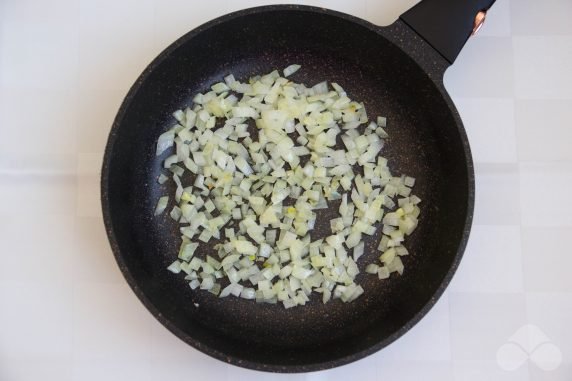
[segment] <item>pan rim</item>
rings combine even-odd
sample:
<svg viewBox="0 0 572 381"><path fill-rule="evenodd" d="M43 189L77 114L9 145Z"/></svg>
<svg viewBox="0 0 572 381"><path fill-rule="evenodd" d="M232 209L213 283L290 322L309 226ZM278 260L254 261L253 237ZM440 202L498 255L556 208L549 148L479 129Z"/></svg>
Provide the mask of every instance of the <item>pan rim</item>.
<svg viewBox="0 0 572 381"><path fill-rule="evenodd" d="M284 4L254 7L226 14L201 25L188 32L173 42L151 61L131 87L123 100L114 120L107 141L102 164L100 188L103 218L106 232L115 259L127 283L144 306L160 323L181 340L207 355L233 365L254 370L285 373L297 373L324 370L348 364L368 356L389 345L409 331L414 326L430 311L443 294L456 271L466 248L473 219L475 192L473 161L466 132L458 112L441 81L427 73L427 68L422 67L409 53L394 41L389 40L400 48L428 75L439 91L455 121L464 152L467 172L467 211L461 238L451 266L431 298L406 324L384 339L365 349L342 357L315 363L286 365L272 364L237 358L205 344L187 334L165 317L146 295L132 275L121 253L118 240L114 232L108 192L111 160L119 129L126 113L142 84L154 70L158 66L176 49L202 32L222 23L247 15L286 10L325 14L358 24L379 34L380 30L394 26L398 21L387 27L381 27L357 17L325 8L301 5Z"/></svg>

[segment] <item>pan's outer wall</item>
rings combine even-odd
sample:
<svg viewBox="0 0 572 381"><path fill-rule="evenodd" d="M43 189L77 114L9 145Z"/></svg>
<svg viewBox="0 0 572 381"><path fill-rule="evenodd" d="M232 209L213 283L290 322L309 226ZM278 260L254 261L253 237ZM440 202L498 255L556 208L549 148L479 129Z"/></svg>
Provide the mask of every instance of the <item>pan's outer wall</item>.
<svg viewBox="0 0 572 381"><path fill-rule="evenodd" d="M209 355L232 364L253 369L278 372L303 372L327 369L360 359L388 345L406 332L423 317L441 295L454 274L466 245L471 225L474 201L474 173L468 141L459 116L441 81L448 63L405 25L399 21L387 28L380 28L360 19L329 10L303 6L270 6L249 9L218 18L192 31L175 42L150 64L132 87L121 106L110 133L102 169L101 192L104 220L111 245L120 269L137 296L159 321L182 340ZM410 76L400 86L418 86L419 99L434 98L434 105L415 104L416 98L393 99L380 96L380 100L394 105L387 110L389 116L402 103L401 117L409 123L424 123L419 115L404 116L410 107L416 106L429 109L427 117L442 126L428 126L415 137L397 135L387 147L389 156L403 172L418 176L421 195L425 202L420 227L411 239L414 254L406 259L406 273L385 289L376 288L380 282L364 285L366 293L362 299L345 306L335 302L328 306L329 317L325 319L323 306L314 305L296 310L290 331L278 332L276 327L267 328L282 317L271 306L251 307L270 320L253 323L259 334L254 343L245 344L232 328L232 322L223 322L218 333L213 330L211 319L193 310L191 301L171 294L176 281L163 270L169 258L151 259L145 244L173 253L177 236L170 240L165 239L165 231L172 231L173 227L161 226L151 215L159 191L153 183L160 166L151 149L161 129L165 130L169 114L176 106L171 103L160 104L162 93L156 90L155 110L142 109L139 100L147 85L160 81L160 70L180 48L207 35L223 38L227 25L238 24L257 30L265 22L249 22L264 19L275 31L289 15L297 15L293 20L314 20L312 25L288 25L318 32L322 29L339 37L339 45L350 44L343 35L348 34L357 48L367 49L356 37L389 41L395 45L378 54L392 54L384 63L394 62ZM269 53L262 52L260 66L244 61L238 68L223 62L239 74L258 73L269 65L281 67L294 62L279 62L281 48L292 41L279 41ZM218 318L222 302L230 306L227 315L236 314L236 319L252 317L240 302L221 301L205 298L200 300L205 310L211 309L211 317ZM135 113L156 111L160 126L137 126ZM323 55L324 62L309 61L310 65L323 64L325 73L336 64L328 45L318 52ZM296 329L305 327L303 321L320 321L330 332L306 329L297 334ZM398 150L410 147L418 143L420 160L416 161L411 153L402 158ZM196 80L194 92L215 80L208 72ZM309 53L303 49L290 54L300 58L303 66ZM171 92L185 94L185 83L180 83L181 88L167 88ZM176 100L180 107L188 101L188 94ZM349 68L358 67L364 63L347 61ZM148 141L144 144L130 144L134 138ZM281 343L276 348L268 346L268 342ZM427 148L420 143L427 136ZM311 41L316 35L309 34L306 40ZM370 258L376 258L375 251L371 249ZM398 295L387 301L386 295ZM188 316L198 316L197 320L189 320ZM355 88L356 100L361 90ZM374 64L374 55L367 64ZM140 157L142 164L133 160ZM334 71L332 75L345 75ZM384 111L373 107L374 112ZM188 289L180 289L187 295Z"/></svg>

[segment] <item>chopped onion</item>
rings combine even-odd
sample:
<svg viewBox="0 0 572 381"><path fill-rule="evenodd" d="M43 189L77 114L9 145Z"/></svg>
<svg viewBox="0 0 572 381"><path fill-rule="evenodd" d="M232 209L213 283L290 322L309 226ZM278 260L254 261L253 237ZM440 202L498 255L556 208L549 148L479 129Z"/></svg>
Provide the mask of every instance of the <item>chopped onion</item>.
<svg viewBox="0 0 572 381"><path fill-rule="evenodd" d="M168 177L166 175L162 174L161 173L158 179L158 183L160 184L164 184L168 179Z"/></svg>
<svg viewBox="0 0 572 381"><path fill-rule="evenodd" d="M354 261L357 262L359 258L363 255L364 251L364 242L362 241L354 248L353 257Z"/></svg>
<svg viewBox="0 0 572 381"><path fill-rule="evenodd" d="M159 136L157 144L156 152L156 156L157 156L161 155L164 151L173 146L174 142L175 135L175 131L172 129L166 132L165 132Z"/></svg>
<svg viewBox="0 0 572 381"><path fill-rule="evenodd" d="M281 302L285 309L306 304L313 293L321 293L322 304L334 299L350 303L365 292L355 279L361 270L387 280L394 271L402 275L404 267L401 257L409 255L403 243L418 225L420 199L411 193L416 180L409 176L392 176L386 159L380 156L387 134L384 129L388 123L383 116L370 122L363 103L352 100L340 85L321 82L310 88L285 79L301 68L295 63L283 69L283 78L277 70L242 83L231 74L211 86L211 91L194 95L193 104L172 114L178 124L159 136L156 152L158 156L175 145L175 151L164 160L163 166L172 173L176 205L170 211L171 218L179 223L182 239L177 260L167 268L174 273L184 272L191 289L202 289L220 297L233 296L272 304ZM325 224L332 232L323 239L311 240L315 224L322 219L322 209L332 209L334 200L340 200L338 215ZM365 246L364 237L373 235L377 230L382 233L378 248L381 252L380 262L363 264ZM199 253L200 245L210 245L213 238L221 240L213 247L220 259ZM161 214L167 206L169 196L162 196L155 209L155 214ZM169 178L161 173L157 181L163 185ZM256 124L257 133L251 135L249 124Z"/></svg>
<svg viewBox="0 0 572 381"><path fill-rule="evenodd" d="M283 72L285 78L291 75L297 71L301 68L301 65L296 64L292 64L285 68Z"/></svg>
<svg viewBox="0 0 572 381"><path fill-rule="evenodd" d="M172 264L167 267L167 270L171 271L173 273L177 274L181 272L181 263L178 261L174 261Z"/></svg>
<svg viewBox="0 0 572 381"><path fill-rule="evenodd" d="M191 258L199 245L198 243L194 243L183 240L183 243L180 250L178 258L180 259L188 262Z"/></svg>
<svg viewBox="0 0 572 381"><path fill-rule="evenodd" d="M167 206L169 198L168 196L163 196L159 198L154 214L157 215L159 215L163 213Z"/></svg>

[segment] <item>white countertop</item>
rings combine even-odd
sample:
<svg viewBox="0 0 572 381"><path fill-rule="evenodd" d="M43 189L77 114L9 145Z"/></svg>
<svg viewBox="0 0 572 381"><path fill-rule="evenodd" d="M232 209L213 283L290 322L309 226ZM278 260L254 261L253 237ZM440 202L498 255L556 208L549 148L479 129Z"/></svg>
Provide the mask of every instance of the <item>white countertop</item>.
<svg viewBox="0 0 572 381"><path fill-rule="evenodd" d="M199 24L227 12L272 1L96 0L21 1L0 1L0 216L0 381L47 380L139 380L359 380L572 380L572 255L568 241L572 235L572 208L569 201L572 184L572 4L571 0L498 0L479 35L471 39L444 79L465 123L476 162L477 197L474 224L469 244L459 270L445 295L422 321L396 343L364 360L329 371L288 376L259 373L227 365L183 344L149 314L128 287L114 261L103 227L99 199L99 171L107 134L124 94L146 65L173 40ZM384 26L392 22L416 0L298 1L340 10Z"/></svg>

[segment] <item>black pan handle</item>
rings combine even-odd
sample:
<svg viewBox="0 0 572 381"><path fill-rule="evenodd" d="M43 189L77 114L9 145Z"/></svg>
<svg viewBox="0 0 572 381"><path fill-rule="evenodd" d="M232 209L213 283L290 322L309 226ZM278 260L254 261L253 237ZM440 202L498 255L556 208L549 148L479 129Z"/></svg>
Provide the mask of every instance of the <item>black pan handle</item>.
<svg viewBox="0 0 572 381"><path fill-rule="evenodd" d="M400 16L400 19L408 25L446 59L449 63L453 63L462 49L469 37L478 30L484 21L484 17L487 11L496 0L423 0Z"/></svg>

